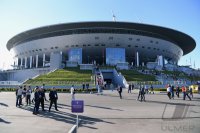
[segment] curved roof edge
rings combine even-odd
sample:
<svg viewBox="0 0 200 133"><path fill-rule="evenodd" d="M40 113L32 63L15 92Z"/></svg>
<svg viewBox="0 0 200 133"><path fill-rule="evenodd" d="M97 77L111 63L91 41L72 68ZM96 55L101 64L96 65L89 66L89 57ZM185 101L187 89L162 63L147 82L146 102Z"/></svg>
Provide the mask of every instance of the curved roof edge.
<svg viewBox="0 0 200 133"><path fill-rule="evenodd" d="M103 21L92 21L90 22L75 22L58 24L45 26L40 27L25 31L16 35L9 40L6 45L8 50L9 50L14 47L17 42L19 42L19 40L23 40L30 37L31 36L35 36L42 33L45 33L57 30L68 29L83 28L87 27L88 28L97 27L102 28L100 27L119 28L123 28L132 29L136 30L149 32L162 35L167 37L177 43L175 44L182 48L183 52L183 55L185 55L189 53L196 48L196 43L194 39L190 36L184 33L177 30L172 29L160 26L153 25L140 23L124 22Z"/></svg>

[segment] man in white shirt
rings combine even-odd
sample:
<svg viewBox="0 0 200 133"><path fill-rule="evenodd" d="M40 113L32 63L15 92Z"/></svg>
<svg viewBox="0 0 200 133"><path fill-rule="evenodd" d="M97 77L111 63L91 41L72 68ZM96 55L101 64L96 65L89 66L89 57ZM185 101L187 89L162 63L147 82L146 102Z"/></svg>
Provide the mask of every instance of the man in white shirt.
<svg viewBox="0 0 200 133"><path fill-rule="evenodd" d="M169 84L167 87L167 94L169 98L170 100L171 98L171 86Z"/></svg>
<svg viewBox="0 0 200 133"><path fill-rule="evenodd" d="M70 91L71 89L72 100L75 100L75 92L74 85L72 85Z"/></svg>

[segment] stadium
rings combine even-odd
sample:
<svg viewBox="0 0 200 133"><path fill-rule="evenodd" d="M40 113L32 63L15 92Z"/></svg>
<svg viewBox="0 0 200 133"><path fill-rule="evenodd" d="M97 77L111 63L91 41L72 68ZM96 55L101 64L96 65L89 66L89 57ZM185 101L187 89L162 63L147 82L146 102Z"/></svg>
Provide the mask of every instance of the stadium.
<svg viewBox="0 0 200 133"><path fill-rule="evenodd" d="M74 66L86 64L115 66L121 63L130 66L144 66L151 62L155 62L160 66L164 67L165 64L177 65L180 58L189 53L197 46L193 38L186 34L176 30L159 26L145 24L141 23L119 22L100 22L82 22L66 23L54 25L50 25L33 29L20 33L9 40L7 44L7 49L12 53L14 61L13 66L13 70L3 75L7 75L7 80L18 80L23 81L28 78L31 78L39 74L47 72L68 66ZM21 77L16 76L16 70L20 70ZM33 70L38 72L28 76L27 75L27 70L29 70L28 74L33 73ZM86 65L85 67L91 67Z"/></svg>
<svg viewBox="0 0 200 133"><path fill-rule="evenodd" d="M15 36L8 41L7 45L7 49L13 53L15 62L14 61L14 65L18 67L31 68L36 67L44 67L46 62L50 62L50 65L54 64L50 59L55 57L51 55L53 52L58 59L55 60L66 61L76 61L80 64L87 64L96 61L96 63L100 65L104 64L111 65L115 65L119 62L125 62L137 64L137 51L139 57L138 64L141 65L143 61L145 65L148 62L153 62L157 60L158 55L164 57L162 58L170 63L177 64L178 60L184 55L188 54L190 52L194 49L196 45L194 40L190 36L178 31L167 28L156 26L143 24L122 22L81 22L79 23L70 23L46 26L26 31ZM62 60L57 54L61 54Z"/></svg>

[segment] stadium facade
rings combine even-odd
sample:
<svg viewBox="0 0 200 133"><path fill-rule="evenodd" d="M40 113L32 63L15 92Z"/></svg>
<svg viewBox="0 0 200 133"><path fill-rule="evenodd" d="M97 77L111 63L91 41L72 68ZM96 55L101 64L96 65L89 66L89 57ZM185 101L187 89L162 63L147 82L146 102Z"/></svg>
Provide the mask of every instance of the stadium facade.
<svg viewBox="0 0 200 133"><path fill-rule="evenodd" d="M0 81L4 84L12 84L6 81L15 81L22 83L31 78L37 77L38 75L47 73L66 66L75 66L79 64L81 68L93 67L93 64L106 65L123 65L127 67L129 65L136 66L147 65L147 67L151 64L163 67L165 63L173 65L176 65L181 57L191 52L196 46L194 39L188 35L179 31L163 27L138 23L120 22L77 22L73 23L68 23L46 26L33 29L20 33L9 40L7 44L7 49L12 53L14 61L12 70L4 71L0 71ZM123 75L121 80L123 83ZM119 79L114 81L119 82ZM116 75L118 75L116 70Z"/></svg>
<svg viewBox="0 0 200 133"><path fill-rule="evenodd" d="M88 64L95 63L100 65L104 64L109 65L115 65L121 62L127 62L133 65L140 65L145 64L148 62L154 62L157 60L166 61L171 64L176 64L182 56L188 54L195 48L196 44L193 38L186 34L179 31L163 27L138 23L120 22L77 22L73 23L68 23L46 26L33 29L20 33L9 40L7 44L7 49L12 52L14 59L14 67L26 69L35 68L39 68L48 66L53 67L61 67L61 65L67 61L77 62L79 64Z"/></svg>

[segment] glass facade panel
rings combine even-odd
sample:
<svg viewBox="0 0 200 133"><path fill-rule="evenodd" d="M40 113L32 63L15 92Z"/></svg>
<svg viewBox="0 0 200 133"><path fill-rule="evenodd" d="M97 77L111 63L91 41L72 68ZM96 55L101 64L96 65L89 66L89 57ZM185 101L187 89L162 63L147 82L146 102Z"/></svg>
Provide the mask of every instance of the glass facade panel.
<svg viewBox="0 0 200 133"><path fill-rule="evenodd" d="M109 65L115 65L120 62L125 62L125 48L106 48L106 64Z"/></svg>
<svg viewBox="0 0 200 133"><path fill-rule="evenodd" d="M82 48L72 48L74 49L70 49L68 54L69 60L70 61L75 61L79 63L77 64L82 64Z"/></svg>

